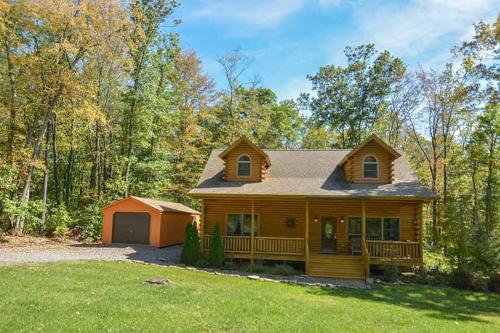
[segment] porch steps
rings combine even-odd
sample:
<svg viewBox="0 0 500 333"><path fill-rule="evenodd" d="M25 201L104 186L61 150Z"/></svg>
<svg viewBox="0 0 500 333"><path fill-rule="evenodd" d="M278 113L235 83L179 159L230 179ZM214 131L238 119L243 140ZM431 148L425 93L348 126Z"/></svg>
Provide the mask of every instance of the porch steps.
<svg viewBox="0 0 500 333"><path fill-rule="evenodd" d="M363 260L361 256L324 254L311 254L307 274L316 277L328 277L352 279L365 279L365 273L363 264Z"/></svg>

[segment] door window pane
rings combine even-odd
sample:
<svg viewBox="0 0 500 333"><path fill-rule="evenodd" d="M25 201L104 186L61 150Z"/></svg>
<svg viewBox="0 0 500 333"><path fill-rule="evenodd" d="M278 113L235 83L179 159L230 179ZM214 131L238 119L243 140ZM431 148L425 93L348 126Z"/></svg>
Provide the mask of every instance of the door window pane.
<svg viewBox="0 0 500 333"><path fill-rule="evenodd" d="M333 234L333 228L332 221L328 220L326 221L325 222L324 229L324 233L326 238L332 238Z"/></svg>

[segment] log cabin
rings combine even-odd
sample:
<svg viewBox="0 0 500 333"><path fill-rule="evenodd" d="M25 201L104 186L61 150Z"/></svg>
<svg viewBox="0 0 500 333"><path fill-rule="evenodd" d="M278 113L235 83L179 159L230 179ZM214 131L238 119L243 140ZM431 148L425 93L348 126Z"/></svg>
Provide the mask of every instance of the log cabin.
<svg viewBox="0 0 500 333"><path fill-rule="evenodd" d="M331 277L360 279L369 277L371 266L390 263L400 266L423 265L422 235L422 208L424 203L437 199L436 195L421 185L403 156L376 136L372 135L354 149L302 150L289 150L261 149L244 136L225 149L212 151L197 186L190 191L190 195L202 200L202 213L200 226L202 251L208 251L215 226L219 223L226 257L255 260L303 261L306 275L321 277Z"/></svg>

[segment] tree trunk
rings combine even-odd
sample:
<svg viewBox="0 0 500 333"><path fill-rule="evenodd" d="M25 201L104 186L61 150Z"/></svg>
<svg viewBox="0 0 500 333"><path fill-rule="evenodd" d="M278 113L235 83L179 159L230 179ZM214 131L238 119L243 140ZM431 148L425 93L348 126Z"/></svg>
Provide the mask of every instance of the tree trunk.
<svg viewBox="0 0 500 333"><path fill-rule="evenodd" d="M58 158L57 145L56 120L56 116L54 113L53 118L51 124L52 122L52 134L52 146L53 168L54 181L55 199L56 203L59 207L61 200L61 190L59 174L58 169Z"/></svg>
<svg viewBox="0 0 500 333"><path fill-rule="evenodd" d="M477 163L475 160L472 165L472 169L471 178L472 182L473 202L473 210L472 214L473 220L473 224L477 226L479 222L479 216L478 193L476 180L477 168Z"/></svg>
<svg viewBox="0 0 500 333"><path fill-rule="evenodd" d="M47 211L47 201L48 191L49 169L49 151L50 139L49 141L50 133L49 129L46 134L46 142L44 159L45 167L43 180L42 197L42 210L41 217L40 234L45 230Z"/></svg>
<svg viewBox="0 0 500 333"><path fill-rule="evenodd" d="M9 43L6 36L5 45L5 54L7 62L7 73L9 80L10 89L9 104L10 113L9 120L9 125L7 141L7 162L10 166L13 162L13 151L14 139L16 128L16 120L17 116L16 103L16 83L14 78L13 67Z"/></svg>
<svg viewBox="0 0 500 333"><path fill-rule="evenodd" d="M65 199L64 197L66 207L69 209L72 192L73 167L74 161L75 150L74 149L74 119L72 120L71 129L71 141L70 152L68 158L66 173L65 180Z"/></svg>
<svg viewBox="0 0 500 333"><path fill-rule="evenodd" d="M492 229L494 222L493 218L495 213L494 197L493 193L494 189L495 175L495 169L494 165L496 157L495 155L496 145L497 138L496 133L492 133L489 142L488 156L488 160L487 167L488 171L486 179L485 208L485 228L488 235L491 235Z"/></svg>
<svg viewBox="0 0 500 333"><path fill-rule="evenodd" d="M29 201L29 197L34 170L33 164L39 157L42 140L46 133L49 123L53 116L53 112L56 105L59 100L64 88L62 84L60 84L57 90L50 100L48 106L44 120L42 125L38 133L32 153L30 166L29 166L23 190L21 196L20 201L21 205L25 204ZM18 216L15 220L15 228L14 230L16 234L22 234L24 226L24 219Z"/></svg>
<svg viewBox="0 0 500 333"><path fill-rule="evenodd" d="M100 141L99 143L100 129L99 124L100 123L96 122L95 127L95 135L93 158L93 162L91 170L90 181L90 189L94 190L96 187L98 182L100 163L99 164L100 152ZM92 148L92 143L91 146Z"/></svg>

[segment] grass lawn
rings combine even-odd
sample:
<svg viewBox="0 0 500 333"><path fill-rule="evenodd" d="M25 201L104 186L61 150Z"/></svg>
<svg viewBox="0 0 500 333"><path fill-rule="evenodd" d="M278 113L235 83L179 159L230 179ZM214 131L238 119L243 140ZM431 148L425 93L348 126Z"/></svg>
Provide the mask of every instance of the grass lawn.
<svg viewBox="0 0 500 333"><path fill-rule="evenodd" d="M493 332L500 332L500 297L496 295L422 286L378 286L371 290L335 289L323 289L249 280L240 278L220 276L177 268L151 266L121 262L100 262L96 261L5 266L0 267L0 332L22 331L69 332L83 331L128 332L212 331L217 332L265 331L282 332ZM144 281L151 277L169 278L175 284L168 286L148 285Z"/></svg>

